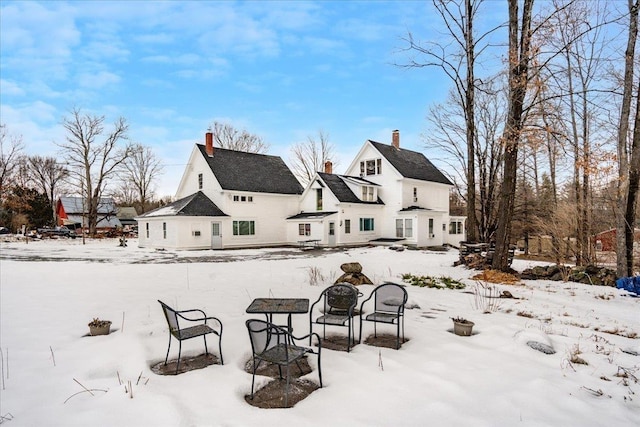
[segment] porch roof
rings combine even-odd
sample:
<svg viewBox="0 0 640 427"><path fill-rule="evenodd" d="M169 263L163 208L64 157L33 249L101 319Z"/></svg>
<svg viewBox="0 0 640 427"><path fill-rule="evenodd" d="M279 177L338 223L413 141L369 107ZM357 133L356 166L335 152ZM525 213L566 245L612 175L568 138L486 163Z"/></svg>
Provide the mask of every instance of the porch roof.
<svg viewBox="0 0 640 427"><path fill-rule="evenodd" d="M287 218L287 220L308 219L321 219L326 217L337 213L337 211L326 212L320 211L318 212L302 212L293 216Z"/></svg>

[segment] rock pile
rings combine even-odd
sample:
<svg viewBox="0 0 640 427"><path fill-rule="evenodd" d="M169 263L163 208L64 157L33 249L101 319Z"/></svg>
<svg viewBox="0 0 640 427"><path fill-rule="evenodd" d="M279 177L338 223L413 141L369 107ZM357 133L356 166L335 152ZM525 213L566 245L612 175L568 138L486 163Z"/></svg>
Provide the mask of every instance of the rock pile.
<svg viewBox="0 0 640 427"><path fill-rule="evenodd" d="M362 265L356 262L351 263L343 263L340 267L344 274L337 279L335 283L349 283L356 286L363 284L373 284L367 276L362 273Z"/></svg>
<svg viewBox="0 0 640 427"><path fill-rule="evenodd" d="M611 286L615 288L616 273L612 270L604 267L600 267L592 265L574 267L553 265L547 266L537 266L523 271L520 275L521 279L539 280L538 279L558 281L571 281L585 284Z"/></svg>

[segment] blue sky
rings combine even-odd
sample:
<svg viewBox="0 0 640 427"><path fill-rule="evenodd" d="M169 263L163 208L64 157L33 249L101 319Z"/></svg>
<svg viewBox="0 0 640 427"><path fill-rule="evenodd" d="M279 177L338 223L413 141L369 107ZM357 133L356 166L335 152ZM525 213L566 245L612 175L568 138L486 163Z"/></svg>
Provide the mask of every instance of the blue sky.
<svg viewBox="0 0 640 427"><path fill-rule="evenodd" d="M129 121L131 140L153 147L166 167L158 188L158 196L174 194L194 143L204 141L204 133L214 120L227 122L263 137L270 146L269 152L289 162L290 147L323 129L337 149L339 164L333 172L342 173L367 138L389 143L392 129L400 129L402 147L424 152L421 136L427 128L426 116L430 105L443 101L451 83L436 69L404 69L392 65L406 60L401 39L409 30L420 38L439 38L440 19L431 11L431 2L407 1L327 2L135 1L128 2L72 1L2 1L0 15L0 121L8 126L10 132L23 136L27 154L58 155L54 141L61 142L65 135L59 123L74 106L92 114L105 115L108 124L121 115ZM437 162L436 155L425 154Z"/></svg>

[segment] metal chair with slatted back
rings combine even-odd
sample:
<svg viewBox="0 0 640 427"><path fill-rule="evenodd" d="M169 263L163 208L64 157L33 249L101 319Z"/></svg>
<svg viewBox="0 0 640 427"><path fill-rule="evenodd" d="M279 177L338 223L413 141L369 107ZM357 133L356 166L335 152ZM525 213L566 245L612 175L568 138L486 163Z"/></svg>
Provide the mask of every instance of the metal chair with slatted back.
<svg viewBox="0 0 640 427"><path fill-rule="evenodd" d="M182 310L178 311L170 307L158 299L158 301L161 305L169 327L169 343L164 365L166 365L168 360L171 344L172 337L178 340L179 344L179 352L176 367L176 374L178 373L180 364L182 340L185 340L202 336L204 340L206 354L208 354L206 335L213 334L218 337L219 345L220 363L223 364L223 358L221 348L221 341L223 328L222 323L218 318L206 315L204 311L199 309ZM184 315L188 313L198 313L202 316L193 318ZM194 326L183 327L180 323L188 322ZM208 323L214 323L212 328Z"/></svg>
<svg viewBox="0 0 640 427"><path fill-rule="evenodd" d="M362 338L362 332L363 320L367 321L374 322L374 337L377 337L376 323L397 324L396 350L400 348L400 329L402 325L402 338L404 343L404 310L408 297L405 288L395 283L388 282L376 287L372 292L370 296L361 303L360 310L360 342ZM374 297L374 312L364 316L364 305Z"/></svg>
<svg viewBox="0 0 640 427"><path fill-rule="evenodd" d="M353 319L355 307L357 303L359 292L356 287L348 283L339 283L328 287L322 292L317 301L313 303L310 309L310 331L313 332L313 324L323 324L323 339L326 338L326 325L348 327L348 337L347 352L355 343L355 328L353 324ZM314 319L314 307L322 300L323 315Z"/></svg>
<svg viewBox="0 0 640 427"><path fill-rule="evenodd" d="M286 367L285 407L288 407L288 400L290 381L290 364L295 363L302 374L302 369L298 362L308 354L317 354L318 373L320 386L322 388L321 358L321 344L319 336L314 333L300 337L296 337L287 329L263 320L254 319L250 319L246 321L252 348L253 369L252 374L251 400L254 396L255 374L261 362L273 363L278 365L280 379L282 379L282 367ZM316 352L312 348L295 345L295 341L299 341L308 338L311 340L315 335L319 343Z"/></svg>

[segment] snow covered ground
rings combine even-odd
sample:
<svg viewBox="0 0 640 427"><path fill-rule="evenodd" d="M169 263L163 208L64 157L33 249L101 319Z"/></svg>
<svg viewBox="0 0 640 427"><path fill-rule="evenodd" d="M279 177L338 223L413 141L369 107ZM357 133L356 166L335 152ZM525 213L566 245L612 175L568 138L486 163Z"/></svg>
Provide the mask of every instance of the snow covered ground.
<svg viewBox="0 0 640 427"><path fill-rule="evenodd" d="M631 426L640 424L640 300L618 289L557 282L527 281L518 285L496 285L495 294L507 290L519 299L486 299L473 293L482 284L469 278L478 272L453 266L457 252L394 251L381 247L302 252L297 249L175 252L140 249L132 239L127 247L118 247L117 240L87 241L84 246L80 239L0 243L0 347L2 354L0 413L6 426L331 426ZM257 409L244 401L251 388L251 375L243 371L250 352L245 309L255 297L304 297L314 301L322 290L340 276L342 262L361 262L365 274L377 284L387 281L401 282L401 274L447 276L466 282L466 290L441 290L408 286L410 310L406 312L406 342L399 351L359 344L349 353L324 349L322 356L324 386L291 409ZM201 308L224 322L223 349L225 365L214 365L175 376L154 375L150 367L164 360L169 336L158 298L180 309ZM87 323L95 317L112 320L112 332L109 336L87 337ZM451 317L462 316L476 322L471 338L453 335ZM308 334L308 315L293 315L294 334ZM188 356L203 352L202 340L196 339L183 342L183 353ZM549 343L557 352L547 355L528 346L527 341ZM513 267L520 271L533 263L516 259ZM325 278L313 287L310 278L314 270ZM133 398L124 390L130 380L133 385ZM366 322L364 336L372 334L372 324ZM107 392L84 393L82 386ZM359 287L367 297L373 286ZM316 368L307 378L317 382ZM343 328L333 328L336 334L347 333ZM266 384L268 378L258 378L258 385ZM491 314L482 313L491 302Z"/></svg>

